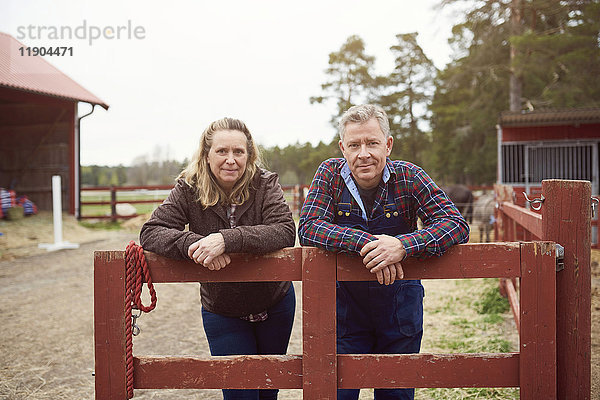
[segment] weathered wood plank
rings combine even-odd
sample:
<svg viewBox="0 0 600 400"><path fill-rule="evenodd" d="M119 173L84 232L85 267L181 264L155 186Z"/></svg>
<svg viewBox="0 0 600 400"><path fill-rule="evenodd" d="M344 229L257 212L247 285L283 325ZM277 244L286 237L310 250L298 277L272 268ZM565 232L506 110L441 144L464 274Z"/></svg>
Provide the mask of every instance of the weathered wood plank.
<svg viewBox="0 0 600 400"><path fill-rule="evenodd" d="M518 333L520 334L520 305L518 296L514 285L512 280L503 278L501 282L504 287L511 309Z"/></svg>
<svg viewBox="0 0 600 400"><path fill-rule="evenodd" d="M543 239L558 243L565 247L564 270L557 274L557 355L558 399L589 399L591 395L591 275L590 258L591 230L590 226L591 216L591 182L584 181L545 180L542 184L542 192L545 198L542 208Z"/></svg>
<svg viewBox="0 0 600 400"><path fill-rule="evenodd" d="M302 277L303 313L303 397L307 399L336 399L337 388L336 329L336 261L335 254L314 248L303 248L303 273Z"/></svg>
<svg viewBox="0 0 600 400"><path fill-rule="evenodd" d="M460 387L519 387L519 353L480 353L478 354L423 354L381 355L338 355L338 384L340 388L386 388L435 387L439 388Z"/></svg>
<svg viewBox="0 0 600 400"><path fill-rule="evenodd" d="M134 357L134 388L139 389L216 389L225 388L248 389L252 388L261 389L297 389L302 388L302 356L280 355L262 356L252 355L250 356L229 356L205 358L189 357Z"/></svg>
<svg viewBox="0 0 600 400"><path fill-rule="evenodd" d="M520 225L527 231L534 235L537 239L541 238L543 233L542 224L542 215L514 204L507 202L503 202L501 206L504 213L513 220Z"/></svg>
<svg viewBox="0 0 600 400"><path fill-rule="evenodd" d="M521 285L521 321L520 344L520 396L521 400L548 399L557 399L556 336L556 271L555 244L547 242L522 243Z"/></svg>
<svg viewBox="0 0 600 400"><path fill-rule="evenodd" d="M127 395L126 384L126 372L125 302L125 266L122 258L111 258L109 252L95 252L94 257L94 324L95 370L95 387L96 399L100 400L119 399L126 399Z"/></svg>
<svg viewBox="0 0 600 400"><path fill-rule="evenodd" d="M232 262L225 268L218 271L212 271L189 260L177 260L169 259L148 251L144 252L151 274L152 279L154 283L199 282L209 281L214 282L261 281L300 281L302 277L302 248L288 248L264 255L240 254L231 254ZM124 260L124 251L107 251L98 253L107 253L106 258Z"/></svg>
<svg viewBox="0 0 600 400"><path fill-rule="evenodd" d="M482 278L515 277L519 276L520 252L519 243L480 243L476 244L463 244L452 247L441 257L432 257L422 261L410 258L402 262L404 273L404 279L449 279ZM371 274L364 266L360 257L349 256L343 252L337 255L338 281L376 280L375 274Z"/></svg>

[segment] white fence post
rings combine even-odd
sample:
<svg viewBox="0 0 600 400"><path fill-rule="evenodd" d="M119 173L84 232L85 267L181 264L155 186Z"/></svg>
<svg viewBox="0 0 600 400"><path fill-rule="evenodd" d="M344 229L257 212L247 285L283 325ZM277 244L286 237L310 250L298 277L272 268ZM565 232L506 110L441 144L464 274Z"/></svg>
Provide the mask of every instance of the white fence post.
<svg viewBox="0 0 600 400"><path fill-rule="evenodd" d="M63 241L62 232L62 200L61 177L55 174L52 178L53 211L54 241L54 243L41 243L37 246L40 248L46 248L47 251L54 251L62 249L72 249L79 248L79 244Z"/></svg>

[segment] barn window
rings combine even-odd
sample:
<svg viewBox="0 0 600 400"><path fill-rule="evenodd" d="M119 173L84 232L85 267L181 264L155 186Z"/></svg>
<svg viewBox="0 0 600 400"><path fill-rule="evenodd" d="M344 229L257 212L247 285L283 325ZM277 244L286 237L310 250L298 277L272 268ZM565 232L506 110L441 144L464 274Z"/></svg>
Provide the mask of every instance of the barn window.
<svg viewBox="0 0 600 400"><path fill-rule="evenodd" d="M525 165L524 150L525 146L522 144L502 144L502 183L525 183Z"/></svg>
<svg viewBox="0 0 600 400"><path fill-rule="evenodd" d="M522 143L502 143L501 176L502 183L511 184L538 184L545 179L563 179L586 180L591 181L593 193L597 193L598 187L598 167L599 163L598 154L598 142L526 142Z"/></svg>

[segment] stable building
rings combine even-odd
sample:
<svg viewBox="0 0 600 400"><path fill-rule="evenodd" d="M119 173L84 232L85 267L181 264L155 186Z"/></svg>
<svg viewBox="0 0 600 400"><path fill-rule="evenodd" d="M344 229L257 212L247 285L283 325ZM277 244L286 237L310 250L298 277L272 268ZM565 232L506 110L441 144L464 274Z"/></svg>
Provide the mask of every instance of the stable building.
<svg viewBox="0 0 600 400"><path fill-rule="evenodd" d="M42 210L52 210L52 199L51 176L60 174L62 182L62 199L63 209L71 214L79 214L80 172L80 119L89 116L97 104L107 110L109 106L49 63L43 57L22 55L19 49L25 46L10 35L0 32L0 187L15 190L18 195L26 195ZM79 117L77 107L79 102L89 103L92 107L92 111L85 115Z"/></svg>
<svg viewBox="0 0 600 400"><path fill-rule="evenodd" d="M600 142L600 108L581 108L577 109L554 109L525 112L505 112L501 114L497 128L498 140L498 183L513 187L515 204L528 207L523 191L532 199L541 193L541 181L547 179L586 180L591 182L593 196L598 198L600 186L600 162L599 158ZM600 247L598 231L598 211L592 221L592 245L596 248Z"/></svg>
<svg viewBox="0 0 600 400"><path fill-rule="evenodd" d="M500 115L498 127L498 183L514 186L515 192L540 193L542 179L560 179L587 180L592 183L592 194L599 195L599 178L600 108L580 108L582 109L543 110L527 112L505 112Z"/></svg>

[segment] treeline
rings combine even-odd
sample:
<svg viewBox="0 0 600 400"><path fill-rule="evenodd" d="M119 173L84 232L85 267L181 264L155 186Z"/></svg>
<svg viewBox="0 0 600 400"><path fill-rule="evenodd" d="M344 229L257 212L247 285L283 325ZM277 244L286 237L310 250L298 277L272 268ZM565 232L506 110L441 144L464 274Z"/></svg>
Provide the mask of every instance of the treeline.
<svg viewBox="0 0 600 400"><path fill-rule="evenodd" d="M419 44L417 32L397 34L395 44L390 48L395 60L395 67L386 75L375 75L374 69L375 58L367 53L365 44L359 36L350 36L338 51L330 53L326 72L329 78L322 86L322 94L311 98L312 103L335 102L338 109L331 119L334 124L345 109L353 105L368 102L380 103L391 118L391 132L395 140L393 157L415 162L443 182L458 182L472 184L488 184L496 180L497 122L501 111L522 111L546 108L581 107L600 107L600 1L560 0L490 0L483 2L465 2L472 6L464 15L465 19L454 26L449 41L453 50L452 61L441 70L436 69ZM442 0L440 6L457 3L463 0Z"/></svg>
<svg viewBox="0 0 600 400"><path fill-rule="evenodd" d="M173 184L175 179L187 164L188 160L182 162L174 160L159 160L149 161L147 156L140 156L134 161L132 166L102 166L94 165L81 167L81 181L83 186L111 186L168 185ZM309 184L320 162L328 158L341 156L337 143L333 141L329 144L319 143L316 147L308 143L302 144L298 143L284 147L261 148L264 166L270 170L279 173L281 185Z"/></svg>
<svg viewBox="0 0 600 400"><path fill-rule="evenodd" d="M153 161L143 161L144 156L141 161L138 157L132 166L102 166L94 165L81 167L81 183L85 186L117 186L160 185L169 185L173 184L176 177L187 163L187 161L182 162L173 160Z"/></svg>

